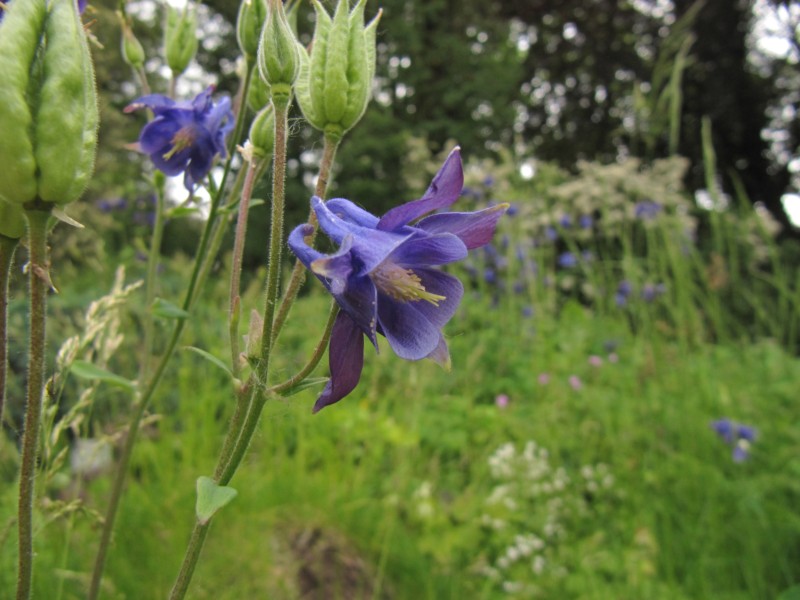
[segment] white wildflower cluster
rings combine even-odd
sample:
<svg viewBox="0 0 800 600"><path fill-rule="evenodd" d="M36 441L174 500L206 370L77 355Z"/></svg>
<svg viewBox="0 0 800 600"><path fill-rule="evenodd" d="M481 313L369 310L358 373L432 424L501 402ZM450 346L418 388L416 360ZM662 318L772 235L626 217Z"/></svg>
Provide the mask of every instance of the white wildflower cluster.
<svg viewBox="0 0 800 600"><path fill-rule="evenodd" d="M478 571L496 583L499 590L510 596L529 597L540 595L550 585L566 576L573 564L565 550L565 542L581 524L580 519L589 512L592 504L613 487L614 479L607 464L584 465L577 469L577 476L570 477L565 467L554 466L547 449L529 440L520 452L512 442L499 447L488 459L489 472L495 483L484 502L480 523L484 527L486 552Z"/></svg>
<svg viewBox="0 0 800 600"><path fill-rule="evenodd" d="M421 520L429 520L434 516L435 510L432 491L432 484L428 481L424 481L414 492L412 496L414 509L417 517Z"/></svg>

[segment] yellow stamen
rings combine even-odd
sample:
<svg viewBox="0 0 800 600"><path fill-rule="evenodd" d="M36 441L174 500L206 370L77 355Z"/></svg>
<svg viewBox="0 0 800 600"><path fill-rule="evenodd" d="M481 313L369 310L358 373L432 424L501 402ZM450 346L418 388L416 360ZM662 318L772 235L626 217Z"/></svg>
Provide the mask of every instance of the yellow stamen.
<svg viewBox="0 0 800 600"><path fill-rule="evenodd" d="M370 274L373 282L380 291L397 300L405 302L413 302L424 300L438 307L440 301L445 300L446 296L435 294L428 292L422 283L420 277L410 269L405 269L393 263L383 263Z"/></svg>
<svg viewBox="0 0 800 600"><path fill-rule="evenodd" d="M192 145L195 140L195 135L191 128L185 126L176 132L171 141L172 145L173 145L171 149L163 155L164 160L168 160L174 156L178 152Z"/></svg>

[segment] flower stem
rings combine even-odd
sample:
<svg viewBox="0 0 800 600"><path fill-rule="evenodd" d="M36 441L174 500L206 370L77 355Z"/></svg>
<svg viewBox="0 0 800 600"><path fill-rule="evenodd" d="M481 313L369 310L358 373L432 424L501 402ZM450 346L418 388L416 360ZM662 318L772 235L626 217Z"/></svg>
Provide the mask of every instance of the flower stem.
<svg viewBox="0 0 800 600"><path fill-rule="evenodd" d="M273 316L279 290L284 212L288 103L288 97L283 102L273 98L275 113L275 136L273 160L271 227L263 329L260 353L254 375L256 384L252 386L248 410L242 419L244 404L238 406L235 420L241 422L241 429L233 420L228 435L231 440L236 439L235 445L226 440L216 469L218 485L227 485L241 462L255 430L263 407L269 397L265 392L269 367L269 360L273 344L271 337ZM170 600L182 600L187 591L204 543L211 519L203 523L196 522L178 575L170 595ZM230 456L224 456L230 450Z"/></svg>
<svg viewBox="0 0 800 600"><path fill-rule="evenodd" d="M129 422L127 436L116 472L105 516L88 595L88 600L97 600L117 511L126 479L129 463L141 420L174 352L187 320L182 318L176 322L171 336L156 368L142 392L137 394L134 411ZM224 229L217 222L218 213L232 161L232 152L229 152L222 180L217 193L212 198L208 219L203 230L195 257L195 261L182 306L183 310L190 311L206 278L207 273L220 245ZM231 144L235 145L243 129L245 109L241 105L238 112L234 138ZM252 72L250 67L245 80L245 86L249 85ZM246 90L241 98L246 98ZM214 249L213 256L209 250Z"/></svg>
<svg viewBox="0 0 800 600"><path fill-rule="evenodd" d="M327 347L330 337L335 318L338 313L338 306L335 301L332 302L325 328L322 335L309 360L304 367L289 379L271 387L266 391L270 394L282 394L285 392L290 391L305 380L313 371L319 363Z"/></svg>
<svg viewBox="0 0 800 600"><path fill-rule="evenodd" d="M296 259L288 284L272 327L272 339L276 341L287 318L292 305L305 280L306 269L300 261ZM322 199L326 199L332 168L341 138L336 138L326 135L324 139L323 155L320 165L320 169L314 194ZM307 242L312 246L316 233L317 222L315 213L312 209L309 214L308 223L314 227L314 232Z"/></svg>
<svg viewBox="0 0 800 600"><path fill-rule="evenodd" d="M255 184L261 171L261 161L254 157L248 166L240 201L235 235L231 269L230 297L229 306L229 329L232 371L237 378L240 372L239 361L238 327L240 315L240 284L243 254L246 236L250 202Z"/></svg>
<svg viewBox="0 0 800 600"><path fill-rule="evenodd" d="M12 264L15 251L19 241L0 234L0 427L2 427L3 420L6 389L8 340L7 329L7 312L9 293L9 284Z"/></svg>
<svg viewBox="0 0 800 600"><path fill-rule="evenodd" d="M148 377L153 349L154 337L154 316L150 310L155 299L156 278L160 255L165 221L164 190L161 186L156 192L155 220L147 264L145 283L145 291L144 340L144 355L141 360L139 379L143 381Z"/></svg>
<svg viewBox="0 0 800 600"><path fill-rule="evenodd" d="M49 285L49 268L47 254L47 225L50 214L50 206L44 207L38 204L27 208L25 212L28 224L30 328L28 376L25 423L22 445L22 455L20 472L18 526L19 540L19 563L17 593L17 600L27 600L31 597L33 566L33 541L32 520L37 454L44 380L44 365L47 293Z"/></svg>

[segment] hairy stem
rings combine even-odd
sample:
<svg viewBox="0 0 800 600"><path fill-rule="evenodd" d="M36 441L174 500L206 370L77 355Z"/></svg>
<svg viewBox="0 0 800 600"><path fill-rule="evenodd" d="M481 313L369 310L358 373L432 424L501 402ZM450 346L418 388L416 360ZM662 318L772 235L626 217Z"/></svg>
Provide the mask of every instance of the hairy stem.
<svg viewBox="0 0 800 600"><path fill-rule="evenodd" d="M272 335L273 341L277 339L300 289L305 281L306 269L300 261L296 259L288 284L272 327ZM320 169L315 189L315 195L322 199L326 199L331 172L340 138L325 136L324 142L323 155L320 165ZM306 241L312 246L316 235L317 218L312 209L309 214L308 223L314 227L314 232Z"/></svg>
<svg viewBox="0 0 800 600"><path fill-rule="evenodd" d="M8 345L7 318L7 312L9 293L9 284L14 254L19 241L0 234L0 428L2 427L4 411L6 388L6 381L8 365L7 359Z"/></svg>
<svg viewBox="0 0 800 600"><path fill-rule="evenodd" d="M335 318L338 313L338 306L334 300L331 305L327 322L322 336L305 366L289 379L268 389L268 393L273 394L282 394L291 390L303 382L313 371L319 363L326 350L330 337Z"/></svg>
<svg viewBox="0 0 800 600"><path fill-rule="evenodd" d="M246 236L250 202L255 184L261 171L259 160L254 157L248 166L240 201L235 235L231 269L231 275L229 309L229 329L232 371L237 378L240 371L239 362L238 328L240 313L240 307L239 303L241 290L240 285L243 254Z"/></svg>
<svg viewBox="0 0 800 600"><path fill-rule="evenodd" d="M163 187L156 190L156 197L155 220L147 264L145 283L144 345L144 354L141 360L139 379L144 381L148 376L153 351L154 337L154 316L150 310L155 299L156 279L164 228L165 212Z"/></svg>
<svg viewBox="0 0 800 600"><path fill-rule="evenodd" d="M91 579L88 600L96 600L98 596L103 572L116 516L127 475L128 467L141 420L174 352L186 323L185 318L175 322L171 336L154 372L140 393L137 392L134 411L131 416L120 462L116 470ZM231 168L232 150L228 155L221 184L212 199L208 219L203 230L195 257L195 261L182 306L183 310L190 310L198 296L200 287L204 282L214 256L210 255L209 248L218 249L224 232L222 227L215 228L226 181ZM238 112L234 138L230 147L234 147L243 129L245 109L240 104ZM244 86L249 85L252 73L252 67L248 70ZM241 98L246 98L246 92Z"/></svg>
<svg viewBox="0 0 800 600"><path fill-rule="evenodd" d="M250 389L251 396L247 413L241 421L241 429L237 431L232 428L228 434L236 443L225 442L224 451L230 450L230 457L220 455L217 471L220 475L216 481L221 485L227 484L240 464L256 428L262 409L268 398L265 392L269 368L269 360L273 345L271 337L273 316L279 290L284 210L288 103L288 99L272 98L275 111L275 137L273 159L272 203L271 224L264 318L260 353L254 375L254 384ZM170 600L182 600L187 591L204 543L210 521L203 523L198 521L195 525L178 575L170 595Z"/></svg>
<svg viewBox="0 0 800 600"><path fill-rule="evenodd" d="M49 287L49 268L47 254L47 225L50 214L50 206L44 207L36 205L25 210L28 226L29 258L29 290L30 324L26 409L20 473L18 523L19 543L19 562L17 592L17 600L28 600L31 596L33 568L33 538L32 523L37 453L44 382L44 366L47 292Z"/></svg>

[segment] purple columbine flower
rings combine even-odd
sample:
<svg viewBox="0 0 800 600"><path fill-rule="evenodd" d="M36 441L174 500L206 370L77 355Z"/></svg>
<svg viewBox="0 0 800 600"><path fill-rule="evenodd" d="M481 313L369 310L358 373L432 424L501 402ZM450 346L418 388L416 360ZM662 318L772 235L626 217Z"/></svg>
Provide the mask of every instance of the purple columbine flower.
<svg viewBox="0 0 800 600"><path fill-rule="evenodd" d="M177 102L163 95L155 94L141 97L125 108L126 113L149 107L156 117L141 130L137 149L144 153L149 154L155 167L171 177L184 172L184 186L192 193L196 184L210 172L215 155L226 156L225 138L234 128L234 118L229 97L224 96L215 104L211 98L213 87L209 87L190 101Z"/></svg>
<svg viewBox="0 0 800 600"><path fill-rule="evenodd" d="M341 309L333 326L329 350L330 379L314 406L314 412L338 401L351 392L358 383L363 365L363 336L367 337L377 349L377 334L385 335L394 353L407 360L431 359L449 368L449 352L441 330L454 314L463 295L463 286L457 278L434 268L465 258L468 250L484 246L490 241L500 217L508 205L499 205L475 212L434 214L408 225L432 211L448 207L458 199L463 185L463 173L460 152L457 147L447 159L422 198L396 207L379 218L343 198L324 202L314 196L312 204L321 228L340 248L335 254L325 255L310 247L303 238L312 232L310 225L300 225L289 235L289 245L304 265L312 271L332 295Z"/></svg>
<svg viewBox="0 0 800 600"><path fill-rule="evenodd" d="M732 450L732 459L736 462L741 462L747 459L749 456L751 444L755 441L757 434L756 430L751 426L737 423L728 418L724 418L711 422L711 427L727 445L731 446Z"/></svg>

